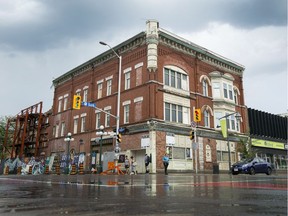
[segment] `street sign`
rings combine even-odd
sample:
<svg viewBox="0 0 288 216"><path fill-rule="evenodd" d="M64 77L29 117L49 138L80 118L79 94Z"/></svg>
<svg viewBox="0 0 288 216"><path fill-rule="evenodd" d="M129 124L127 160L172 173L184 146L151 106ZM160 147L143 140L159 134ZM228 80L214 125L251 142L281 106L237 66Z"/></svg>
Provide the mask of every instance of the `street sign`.
<svg viewBox="0 0 288 216"><path fill-rule="evenodd" d="M87 102L82 102L81 104L82 106L93 107L94 107L95 109L96 105L95 103Z"/></svg>
<svg viewBox="0 0 288 216"><path fill-rule="evenodd" d="M197 124L196 122L192 121L191 122L191 126L192 128L196 128Z"/></svg>
<svg viewBox="0 0 288 216"><path fill-rule="evenodd" d="M192 144L192 148L193 150L197 150L198 148L198 146L196 142L193 142Z"/></svg>

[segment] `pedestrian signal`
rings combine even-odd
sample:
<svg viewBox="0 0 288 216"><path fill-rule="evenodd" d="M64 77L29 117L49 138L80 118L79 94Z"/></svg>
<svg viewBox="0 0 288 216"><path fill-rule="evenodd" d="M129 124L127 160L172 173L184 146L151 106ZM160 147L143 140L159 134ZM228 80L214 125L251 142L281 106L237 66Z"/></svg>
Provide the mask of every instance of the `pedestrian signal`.
<svg viewBox="0 0 288 216"><path fill-rule="evenodd" d="M79 95L74 95L73 102L73 109L80 109L81 107L81 96Z"/></svg>
<svg viewBox="0 0 288 216"><path fill-rule="evenodd" d="M194 112L194 121L196 122L200 122L201 120L201 110L199 109L195 109Z"/></svg>
<svg viewBox="0 0 288 216"><path fill-rule="evenodd" d="M117 143L121 143L122 139L122 135L120 134L121 133L117 134Z"/></svg>
<svg viewBox="0 0 288 216"><path fill-rule="evenodd" d="M195 136L195 132L193 131L191 131L190 134L190 140L194 140Z"/></svg>

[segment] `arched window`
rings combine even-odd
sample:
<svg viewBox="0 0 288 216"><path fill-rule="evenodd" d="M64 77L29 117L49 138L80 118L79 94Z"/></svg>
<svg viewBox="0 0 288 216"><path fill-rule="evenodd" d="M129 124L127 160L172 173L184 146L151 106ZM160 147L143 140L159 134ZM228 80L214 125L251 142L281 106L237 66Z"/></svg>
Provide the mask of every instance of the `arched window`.
<svg viewBox="0 0 288 216"><path fill-rule="evenodd" d="M206 80L204 78L202 82L203 92L203 96L208 96L208 84Z"/></svg>

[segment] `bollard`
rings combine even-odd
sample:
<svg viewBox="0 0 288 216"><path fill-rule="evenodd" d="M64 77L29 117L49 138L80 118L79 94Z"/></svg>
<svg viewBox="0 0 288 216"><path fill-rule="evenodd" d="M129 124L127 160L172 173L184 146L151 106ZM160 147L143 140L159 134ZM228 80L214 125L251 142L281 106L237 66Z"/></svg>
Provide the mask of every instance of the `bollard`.
<svg viewBox="0 0 288 216"><path fill-rule="evenodd" d="M32 174L32 165L29 166L29 170L28 174Z"/></svg>
<svg viewBox="0 0 288 216"><path fill-rule="evenodd" d="M6 166L5 169L4 175L8 175L9 173L9 166Z"/></svg>
<svg viewBox="0 0 288 216"><path fill-rule="evenodd" d="M80 163L79 168L79 174L82 175L84 174L84 167L83 163Z"/></svg>
<svg viewBox="0 0 288 216"><path fill-rule="evenodd" d="M49 165L45 165L45 174L48 175L49 173Z"/></svg>
<svg viewBox="0 0 288 216"><path fill-rule="evenodd" d="M73 164L70 166L72 167L71 170L70 175L75 175L76 173L76 166L77 165Z"/></svg>
<svg viewBox="0 0 288 216"><path fill-rule="evenodd" d="M60 165L58 164L55 165L55 170L57 175L60 175Z"/></svg>
<svg viewBox="0 0 288 216"><path fill-rule="evenodd" d="M17 174L20 175L21 175L22 167L17 167Z"/></svg>

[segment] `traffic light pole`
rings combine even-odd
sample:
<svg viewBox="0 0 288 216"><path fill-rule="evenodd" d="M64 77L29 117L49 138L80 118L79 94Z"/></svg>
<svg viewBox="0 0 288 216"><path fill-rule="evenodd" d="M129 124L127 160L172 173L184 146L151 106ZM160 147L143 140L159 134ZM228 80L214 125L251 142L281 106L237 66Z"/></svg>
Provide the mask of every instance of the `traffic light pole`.
<svg viewBox="0 0 288 216"><path fill-rule="evenodd" d="M196 126L194 129L194 137L195 151L194 149L195 153L195 171L196 175L198 172L198 168L197 163L198 165L197 149L198 149L197 143L197 139Z"/></svg>

